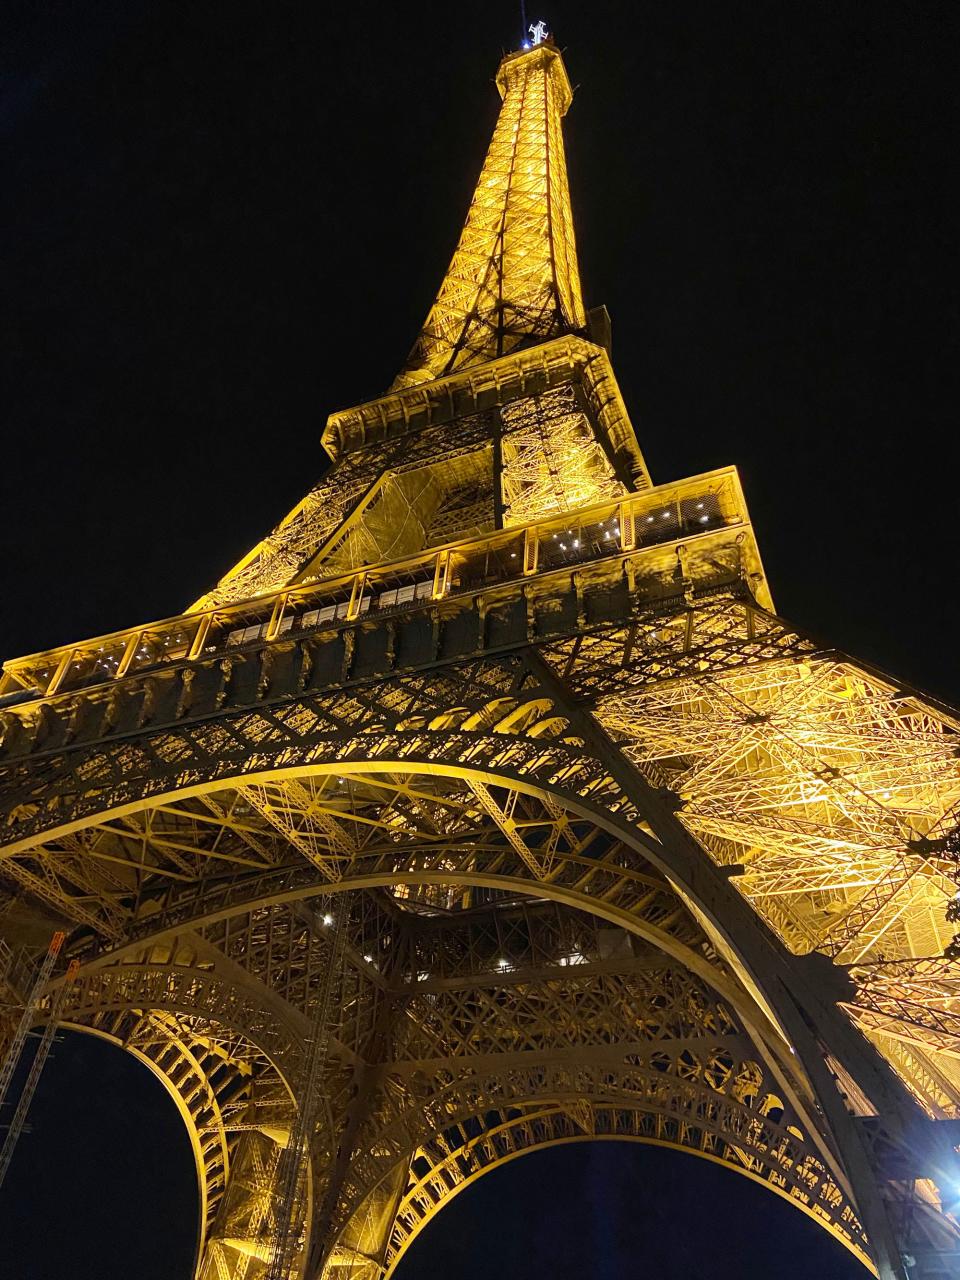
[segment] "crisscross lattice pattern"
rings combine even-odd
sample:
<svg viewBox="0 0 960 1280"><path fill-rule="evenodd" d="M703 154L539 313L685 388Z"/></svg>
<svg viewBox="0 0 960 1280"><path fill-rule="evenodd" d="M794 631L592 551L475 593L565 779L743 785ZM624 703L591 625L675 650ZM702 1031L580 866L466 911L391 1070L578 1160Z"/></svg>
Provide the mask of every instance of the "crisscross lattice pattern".
<svg viewBox="0 0 960 1280"><path fill-rule="evenodd" d="M496 81L505 99L457 249L420 336L394 386L398 388L446 375L461 367L495 358L531 341L543 340L585 325L560 122L573 96L558 52L543 46L527 53L506 58Z"/></svg>

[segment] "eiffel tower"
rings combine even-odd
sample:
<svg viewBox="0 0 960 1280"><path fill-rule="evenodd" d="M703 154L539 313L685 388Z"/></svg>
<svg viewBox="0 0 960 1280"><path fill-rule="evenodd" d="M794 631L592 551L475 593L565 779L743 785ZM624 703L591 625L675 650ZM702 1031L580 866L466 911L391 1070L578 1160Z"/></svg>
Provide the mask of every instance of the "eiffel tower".
<svg viewBox="0 0 960 1280"><path fill-rule="evenodd" d="M201 599L177 616L5 663L0 691L0 968L13 1006L36 990L35 1018L99 1034L146 1062L174 1097L192 1142L200 1192L195 1280L382 1280L450 1199L505 1161L559 1142L612 1139L658 1144L717 1162L787 1199L884 1280L920 1280L959 1273L960 972L954 935L960 912L960 720L929 697L819 641L776 615L735 467L654 485L612 371L607 311L583 309L561 126L573 94L560 54L549 40L503 58L496 78L503 105L453 259L413 351L385 396L331 415L322 440L331 465L298 505ZM60 967L42 987L36 974L51 931L66 932Z"/></svg>

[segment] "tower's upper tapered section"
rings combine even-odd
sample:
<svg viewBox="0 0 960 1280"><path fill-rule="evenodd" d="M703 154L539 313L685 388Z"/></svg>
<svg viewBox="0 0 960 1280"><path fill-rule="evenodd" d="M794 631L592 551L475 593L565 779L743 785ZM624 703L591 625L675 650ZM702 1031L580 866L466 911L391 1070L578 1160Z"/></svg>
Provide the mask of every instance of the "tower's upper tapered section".
<svg viewBox="0 0 960 1280"><path fill-rule="evenodd" d="M416 344L394 384L395 389L441 377L463 367L493 359L517 348L585 327L560 120L572 101L572 90L559 52L543 43L532 50L507 56L500 65L496 81L504 102L456 251Z"/></svg>

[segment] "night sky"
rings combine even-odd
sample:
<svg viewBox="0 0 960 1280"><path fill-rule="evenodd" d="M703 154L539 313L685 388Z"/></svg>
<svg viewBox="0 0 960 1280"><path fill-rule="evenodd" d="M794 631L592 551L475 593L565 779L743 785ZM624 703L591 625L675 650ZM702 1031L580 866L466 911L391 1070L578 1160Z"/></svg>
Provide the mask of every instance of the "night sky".
<svg viewBox="0 0 960 1280"><path fill-rule="evenodd" d="M338 6L27 1L8 4L0 66L0 298L3 440L0 652L11 656L173 613L195 598L297 501L323 469L319 436L327 413L383 392L409 350L451 254L499 106L492 80L501 51L519 42L513 3ZM577 92L565 129L586 304L606 303L614 320L614 364L655 481L738 464L779 612L829 641L946 698L957 701L956 478L944 457L954 442L958 329L955 213L946 178L956 153L957 5L810 0L789 5L527 2L555 30ZM412 1249L401 1277L528 1277L532 1262L556 1276L856 1276L858 1266L802 1216L750 1183L691 1159L636 1146L572 1147L523 1159L461 1196ZM102 1044L70 1036L58 1047L0 1202L6 1265L15 1279L187 1280L194 1229L189 1151L172 1105L144 1068Z"/></svg>

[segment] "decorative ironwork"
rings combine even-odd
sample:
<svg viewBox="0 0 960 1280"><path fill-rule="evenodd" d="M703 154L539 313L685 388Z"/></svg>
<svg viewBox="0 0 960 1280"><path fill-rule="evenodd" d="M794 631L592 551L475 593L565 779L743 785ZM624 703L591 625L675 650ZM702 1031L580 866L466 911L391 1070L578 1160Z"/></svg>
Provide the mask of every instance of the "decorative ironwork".
<svg viewBox="0 0 960 1280"><path fill-rule="evenodd" d="M184 615L7 662L0 691L0 930L61 919L77 979L67 989L45 974L24 1024L54 1019L109 1037L146 1060L175 1097L193 1142L202 1198L196 1280L383 1280L425 1223L474 1178L539 1145L590 1138L657 1142L718 1161L790 1199L886 1280L906 1280L903 1256L954 1258L960 1230L940 1192L956 1174L954 1121L960 1116L960 992L956 965L959 718L952 712L777 618L735 470L652 487L604 349L592 340L581 299L559 125L571 93L558 51L544 42L501 65L502 111L456 255L410 361L386 397L331 416L323 440L334 466L283 522ZM16 1001L33 988L40 957L0 946L0 975Z"/></svg>

